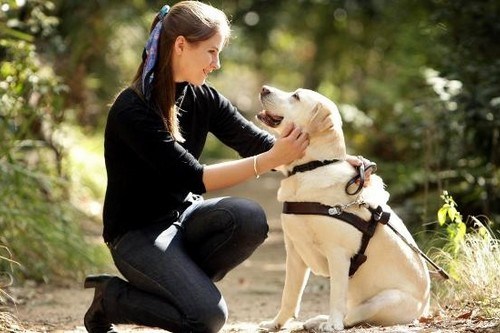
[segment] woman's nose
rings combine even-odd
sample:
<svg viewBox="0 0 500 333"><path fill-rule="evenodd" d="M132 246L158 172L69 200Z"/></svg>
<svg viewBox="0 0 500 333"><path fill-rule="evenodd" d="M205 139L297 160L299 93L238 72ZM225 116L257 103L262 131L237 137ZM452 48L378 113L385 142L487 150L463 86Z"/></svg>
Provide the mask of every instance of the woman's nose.
<svg viewBox="0 0 500 333"><path fill-rule="evenodd" d="M212 63L212 68L213 66L214 70L217 70L221 68L220 58L218 56L216 57L215 58Z"/></svg>
<svg viewBox="0 0 500 333"><path fill-rule="evenodd" d="M214 68L217 69L215 70L220 69L220 60L218 57L215 63L214 64Z"/></svg>

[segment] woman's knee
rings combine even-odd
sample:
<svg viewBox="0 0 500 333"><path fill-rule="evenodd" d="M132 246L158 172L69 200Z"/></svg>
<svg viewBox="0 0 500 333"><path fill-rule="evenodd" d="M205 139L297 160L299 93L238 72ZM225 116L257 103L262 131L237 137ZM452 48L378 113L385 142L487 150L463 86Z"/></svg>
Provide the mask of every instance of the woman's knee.
<svg viewBox="0 0 500 333"><path fill-rule="evenodd" d="M231 200L227 202L228 206L235 220L236 225L236 231L238 232L246 238L254 239L256 243L260 244L266 239L269 229L265 212L259 204L252 200L241 198L231 198Z"/></svg>
<svg viewBox="0 0 500 333"><path fill-rule="evenodd" d="M188 330L189 332L204 333L214 333L220 331L226 322L228 317L228 310L225 301L222 297L220 302L215 306L206 307L198 310L198 314L192 318L187 318L187 326L189 326Z"/></svg>

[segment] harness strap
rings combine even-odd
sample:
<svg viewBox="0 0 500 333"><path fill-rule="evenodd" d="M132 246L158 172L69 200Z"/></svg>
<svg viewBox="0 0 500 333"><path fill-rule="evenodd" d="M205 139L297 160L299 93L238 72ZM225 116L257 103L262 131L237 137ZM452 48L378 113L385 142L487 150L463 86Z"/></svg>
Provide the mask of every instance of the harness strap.
<svg viewBox="0 0 500 333"><path fill-rule="evenodd" d="M370 207L368 208L372 214L371 218L368 222L356 215L342 210L341 206L330 206L315 202L284 202L282 212L285 214L312 215L321 215L339 219L353 226L363 234L359 250L351 259L351 263L349 271L349 276L352 277L359 267L367 260L367 256L364 254L366 250L370 240L374 234L378 223L387 224L390 217L390 213L384 212L381 206L379 206L375 209Z"/></svg>
<svg viewBox="0 0 500 333"><path fill-rule="evenodd" d="M365 254L367 248L370 240L374 234L378 223L387 224L390 217L390 213L384 212L380 206L375 209L370 207L368 208L372 214L370 221L367 222L363 221L367 227L368 231L365 233L363 233L359 250L351 259L351 263L349 271L349 277L353 276L360 266L367 260L367 256Z"/></svg>
<svg viewBox="0 0 500 333"><path fill-rule="evenodd" d="M364 234L369 232L368 224L362 219L356 215L348 212L343 211L340 206L330 206L315 202L283 202L283 213L286 214L311 215L322 215L337 218L342 220L353 226L357 229Z"/></svg>

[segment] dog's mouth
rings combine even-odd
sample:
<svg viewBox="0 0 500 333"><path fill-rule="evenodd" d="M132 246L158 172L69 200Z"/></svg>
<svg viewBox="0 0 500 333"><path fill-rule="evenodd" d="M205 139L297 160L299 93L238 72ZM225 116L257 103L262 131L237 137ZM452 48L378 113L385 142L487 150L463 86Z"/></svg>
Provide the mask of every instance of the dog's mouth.
<svg viewBox="0 0 500 333"><path fill-rule="evenodd" d="M264 110L257 114L257 119L264 123L266 125L272 128L275 128L280 125L284 117L277 115L273 114L268 111Z"/></svg>

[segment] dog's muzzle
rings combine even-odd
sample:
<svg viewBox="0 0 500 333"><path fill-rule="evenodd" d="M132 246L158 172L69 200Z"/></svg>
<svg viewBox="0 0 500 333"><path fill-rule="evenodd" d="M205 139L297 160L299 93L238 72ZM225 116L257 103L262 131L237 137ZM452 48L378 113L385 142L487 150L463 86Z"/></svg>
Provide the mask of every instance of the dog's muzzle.
<svg viewBox="0 0 500 333"><path fill-rule="evenodd" d="M264 110L257 114L257 119L266 125L272 128L274 128L280 125L283 119L283 117L281 116L275 115L265 110Z"/></svg>

